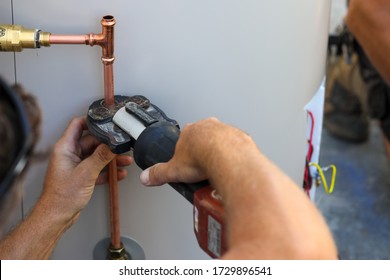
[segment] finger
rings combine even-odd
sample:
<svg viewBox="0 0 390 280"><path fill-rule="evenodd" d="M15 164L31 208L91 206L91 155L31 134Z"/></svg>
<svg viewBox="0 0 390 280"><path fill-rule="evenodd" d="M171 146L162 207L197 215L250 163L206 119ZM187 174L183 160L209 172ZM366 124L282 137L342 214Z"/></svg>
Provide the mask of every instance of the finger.
<svg viewBox="0 0 390 280"><path fill-rule="evenodd" d="M128 173L126 169L118 169L117 171L117 175L118 181L121 181L127 177Z"/></svg>
<svg viewBox="0 0 390 280"><path fill-rule="evenodd" d="M185 164L178 165L173 159L166 163L159 163L143 171L140 176L141 183L147 186L159 186L168 183L180 182L189 183L199 182L203 180L207 179L207 175L202 169L189 166L185 166Z"/></svg>
<svg viewBox="0 0 390 280"><path fill-rule="evenodd" d="M93 153L80 164L84 168L90 171L92 176L96 178L97 178L102 170L110 161L114 159L116 155L110 151L110 150L107 145L103 144L100 144Z"/></svg>
<svg viewBox="0 0 390 280"><path fill-rule="evenodd" d="M101 173L100 173L96 181L96 185L108 184L108 172L103 172ZM117 177L118 181L120 181L126 178L128 174L127 170L123 169L118 169L117 172Z"/></svg>
<svg viewBox="0 0 390 280"><path fill-rule="evenodd" d="M74 118L69 124L64 133L63 137L65 137L65 138L76 142L76 141L80 140L81 137L83 133L83 131L87 129L87 125L85 117L77 117L79 118Z"/></svg>
<svg viewBox="0 0 390 280"><path fill-rule="evenodd" d="M91 135L84 135L79 142L83 156L86 157L92 154L95 150L97 146L102 143L97 139L97 138Z"/></svg>
<svg viewBox="0 0 390 280"><path fill-rule="evenodd" d="M128 166L132 164L134 161L134 159L130 156L121 155L117 155L116 158L117 167L119 168L123 168ZM103 172L107 172L108 168L108 166L105 166L102 171Z"/></svg>
<svg viewBox="0 0 390 280"><path fill-rule="evenodd" d="M119 167L123 167L130 166L134 161L134 160L131 156L125 155L118 155L116 158L117 166Z"/></svg>
<svg viewBox="0 0 390 280"><path fill-rule="evenodd" d="M169 182L175 182L171 175L170 177L168 172L169 166L169 162L167 163L159 163L153 166L146 169L141 173L140 177L141 183L145 185L146 186L159 186Z"/></svg>

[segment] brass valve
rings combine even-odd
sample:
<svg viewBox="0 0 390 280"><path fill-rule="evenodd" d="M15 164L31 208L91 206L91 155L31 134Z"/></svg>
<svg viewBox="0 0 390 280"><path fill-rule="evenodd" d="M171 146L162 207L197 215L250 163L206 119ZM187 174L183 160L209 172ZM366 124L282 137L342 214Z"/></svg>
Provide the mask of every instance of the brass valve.
<svg viewBox="0 0 390 280"><path fill-rule="evenodd" d="M20 25L0 25L0 51L14 51L19 52L26 48L33 48L31 49L39 48L42 46L50 46L49 38L51 33L47 32L43 32L37 29L27 29Z"/></svg>

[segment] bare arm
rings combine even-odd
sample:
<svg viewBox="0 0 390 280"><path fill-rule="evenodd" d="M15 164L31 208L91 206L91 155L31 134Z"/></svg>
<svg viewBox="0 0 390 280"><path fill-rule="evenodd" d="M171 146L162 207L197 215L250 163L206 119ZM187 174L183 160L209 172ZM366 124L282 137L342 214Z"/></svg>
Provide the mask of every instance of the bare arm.
<svg viewBox="0 0 390 280"><path fill-rule="evenodd" d="M389 55L390 51L390 0L350 0L346 21L348 27L362 46L370 60L387 83L390 84L390 59Z"/></svg>
<svg viewBox="0 0 390 280"><path fill-rule="evenodd" d="M145 171L141 175L141 181L146 185L160 185L167 182L193 182L208 179L213 187L222 195L225 207L228 230L228 241L229 251L222 257L228 259L333 259L337 258L336 248L331 234L319 212L304 194L301 189L263 155L249 136L237 129L222 123L215 119L209 119L184 127L176 147L175 155L170 162L156 165Z"/></svg>
<svg viewBox="0 0 390 280"><path fill-rule="evenodd" d="M91 197L96 184L101 184L107 181L107 174L101 171L115 156L106 145L101 144L91 136L81 136L86 128L85 118L79 118L73 120L60 140L56 144L50 160L45 180L43 193L28 217L13 230L0 244L0 259L45 259L49 258L62 234L75 222ZM132 159L126 156L121 156L116 159L119 167L131 164ZM118 169L118 178L123 179L126 175L126 170Z"/></svg>
<svg viewBox="0 0 390 280"><path fill-rule="evenodd" d="M52 253L59 239L69 226L69 218L50 212L50 204L46 205L42 202L38 202L28 217L3 239L0 244L0 259L48 259Z"/></svg>

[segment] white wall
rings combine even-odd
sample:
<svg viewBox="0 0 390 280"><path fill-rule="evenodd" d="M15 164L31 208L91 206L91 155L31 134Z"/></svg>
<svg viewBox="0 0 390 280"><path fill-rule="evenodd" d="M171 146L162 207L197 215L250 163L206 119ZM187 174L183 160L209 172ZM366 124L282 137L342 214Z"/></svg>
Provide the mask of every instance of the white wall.
<svg viewBox="0 0 390 280"><path fill-rule="evenodd" d="M330 33L331 33L335 32L336 28L342 23L346 14L347 10L346 0L332 0L331 13L329 28Z"/></svg>
<svg viewBox="0 0 390 280"><path fill-rule="evenodd" d="M142 94L148 97L182 125L210 116L215 116L250 133L263 151L298 183L302 183L306 145L305 135L306 117L303 107L319 87L324 75L330 0L270 0L266 1L246 0L242 1L226 0L183 0L105 1L101 0L75 1L13 0L15 23L56 33L100 33L100 18L108 13L114 15L117 21L115 43L115 85L117 94ZM90 102L103 96L103 86L100 48L83 46L54 46L39 50L26 50L16 56L17 80L38 97L44 112L43 136L39 146L43 149L54 144L72 117L85 114ZM192 206L168 187L150 189L142 187L139 182L139 168L133 166L127 179L120 184L120 203L122 234L133 237L143 245L148 259L202 259L207 257L198 247L192 229ZM64 235L53 257L59 259L89 259L96 242L109 235L107 187L98 187L91 202L76 225ZM26 186L25 209L32 208L41 190L46 163L34 167L30 172ZM0 74L13 81L13 53L0 53ZM0 21L10 22L9 1L1 1L0 6Z"/></svg>

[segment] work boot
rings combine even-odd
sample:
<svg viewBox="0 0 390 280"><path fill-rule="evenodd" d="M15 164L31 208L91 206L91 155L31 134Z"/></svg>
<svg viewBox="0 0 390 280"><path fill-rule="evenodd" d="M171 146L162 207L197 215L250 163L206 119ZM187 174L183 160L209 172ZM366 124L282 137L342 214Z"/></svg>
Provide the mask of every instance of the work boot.
<svg viewBox="0 0 390 280"><path fill-rule="evenodd" d="M378 124L379 124L383 134L385 142L385 146L388 158L390 161L390 86L381 76L369 59L360 45L356 44L355 48L359 56L360 67L362 78L366 85L368 97L367 102L371 118L379 121Z"/></svg>
<svg viewBox="0 0 390 280"><path fill-rule="evenodd" d="M343 53L330 53L328 57L327 75L325 93L324 122L324 126L332 136L336 137L345 141L359 143L366 141L369 135L369 120L370 120L367 102L367 92L365 83L362 79L359 66L359 58L356 52L346 53L345 47Z"/></svg>

